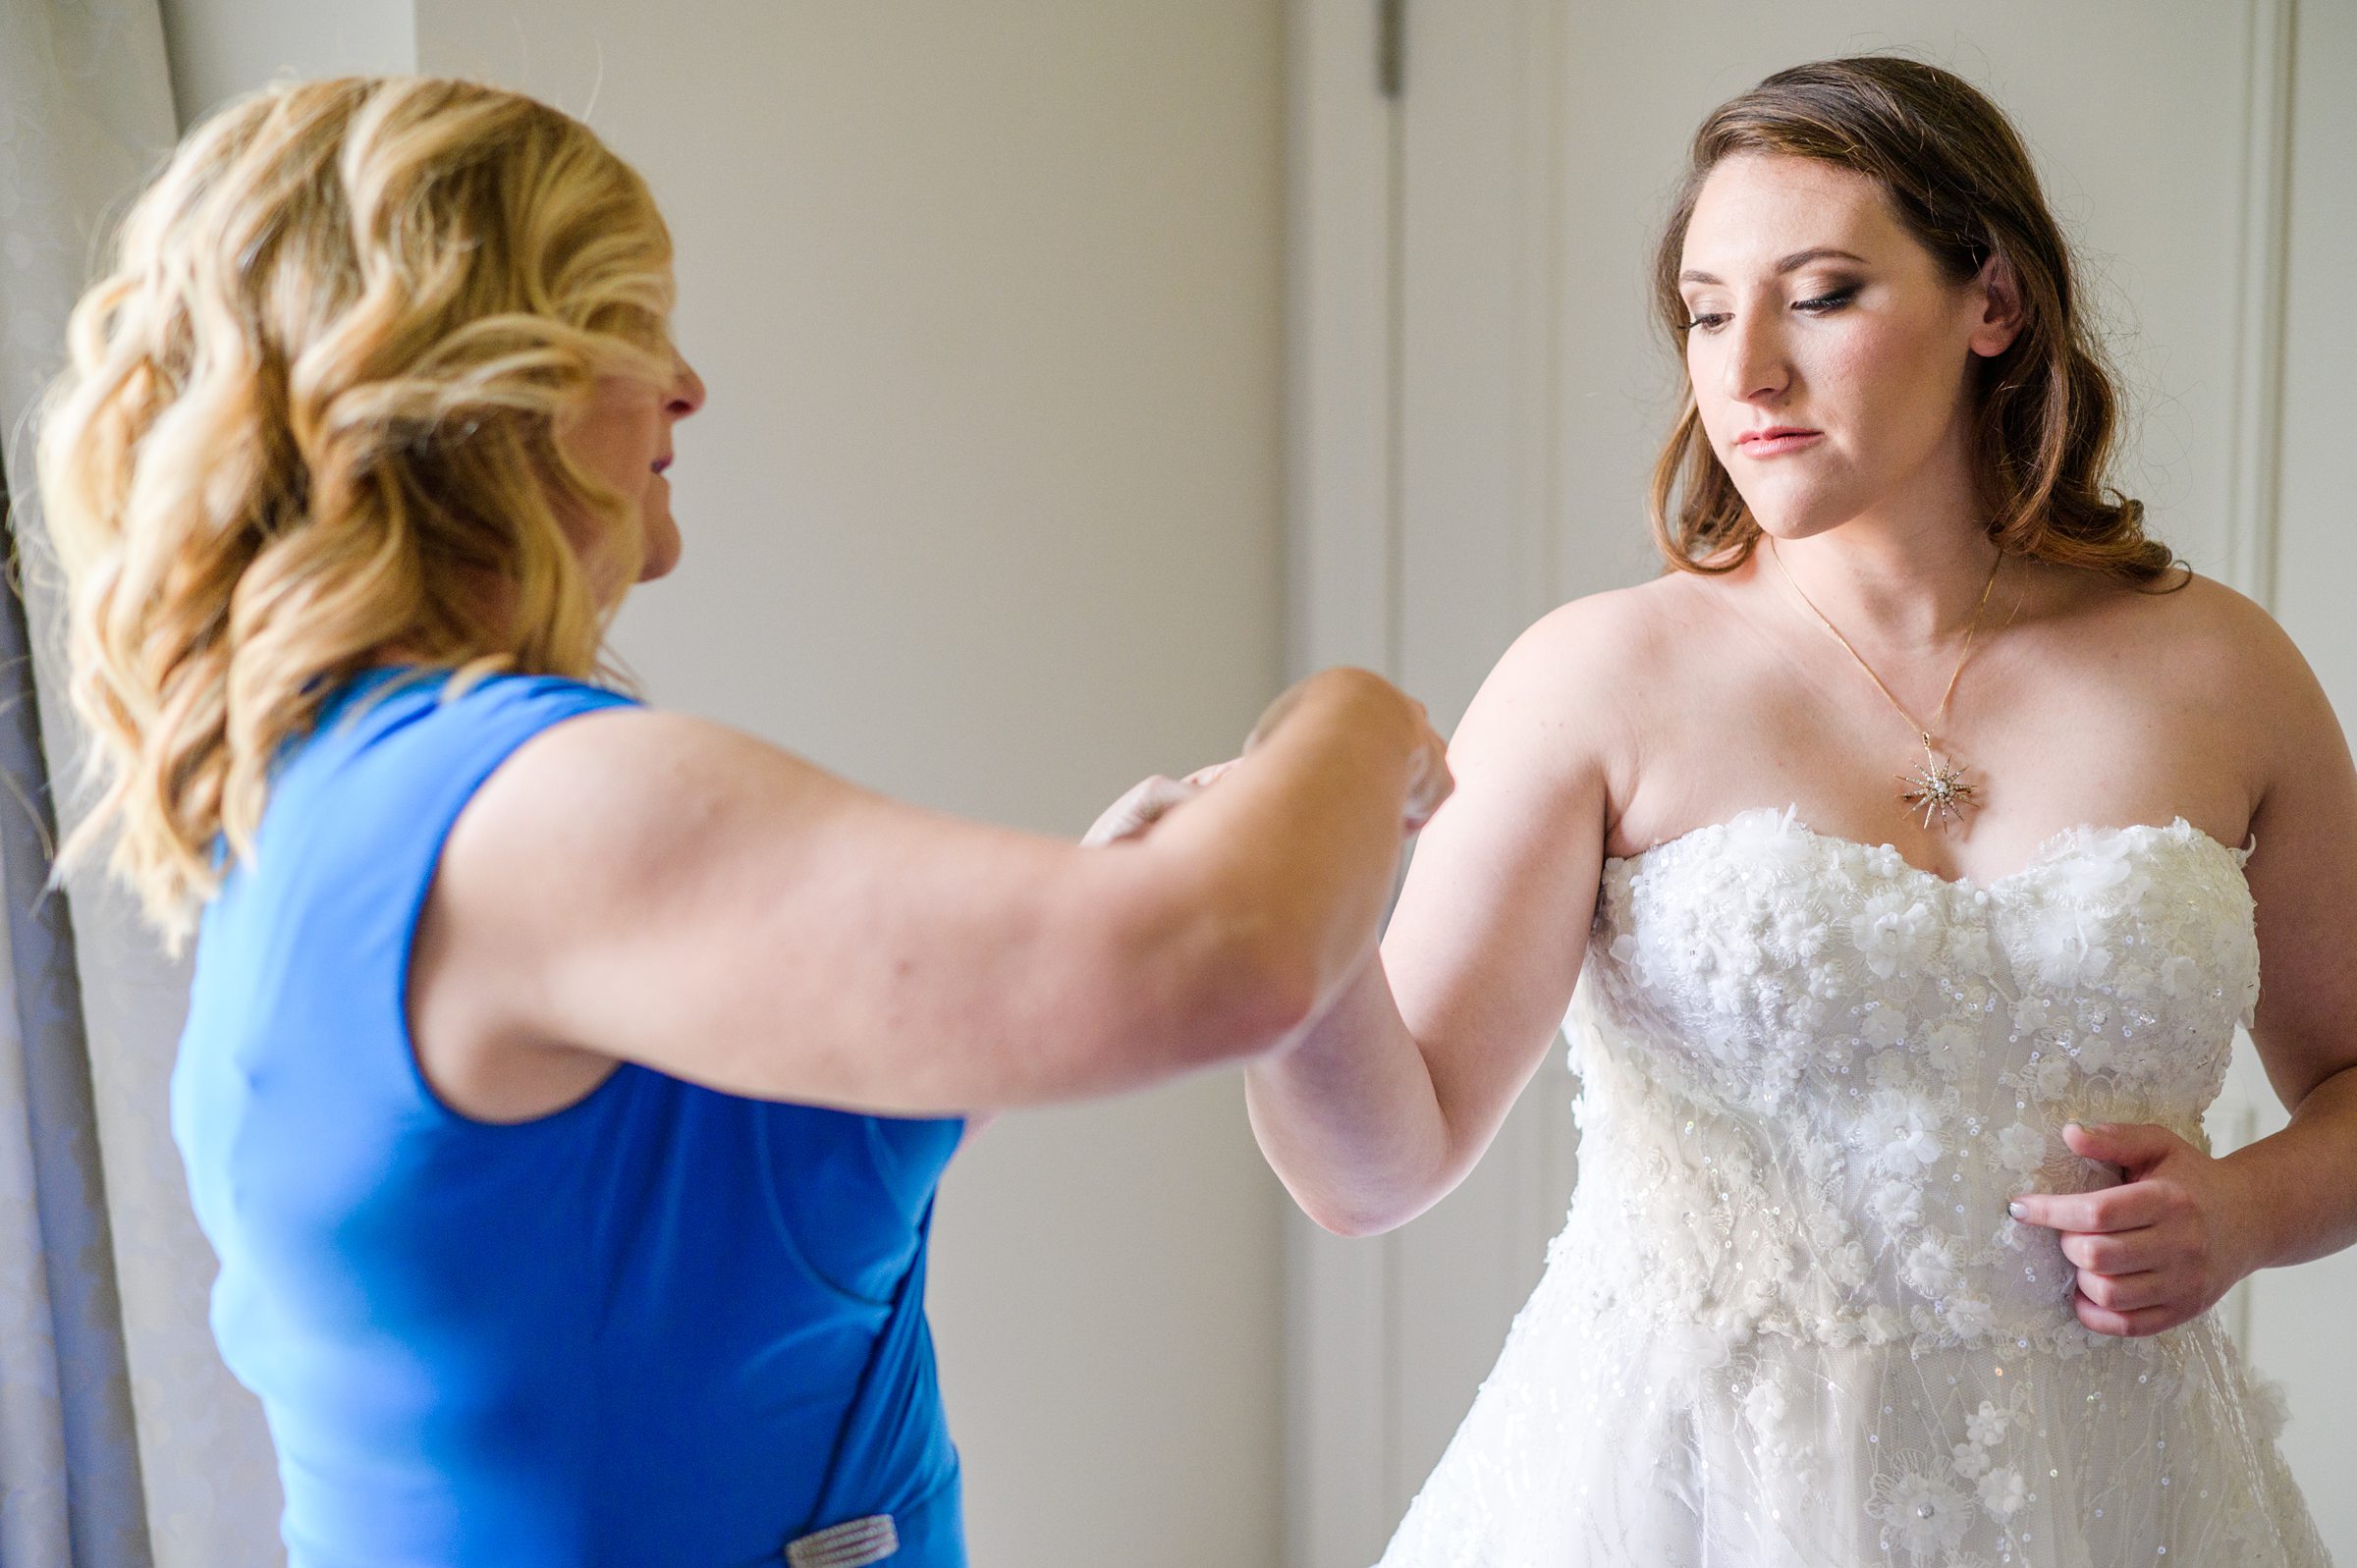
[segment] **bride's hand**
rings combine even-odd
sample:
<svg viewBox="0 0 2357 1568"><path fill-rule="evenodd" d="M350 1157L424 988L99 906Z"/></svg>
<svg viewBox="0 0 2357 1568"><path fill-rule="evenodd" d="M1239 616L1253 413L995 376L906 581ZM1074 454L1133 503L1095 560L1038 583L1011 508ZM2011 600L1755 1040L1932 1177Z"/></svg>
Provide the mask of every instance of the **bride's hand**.
<svg viewBox="0 0 2357 1568"><path fill-rule="evenodd" d="M2014 1218L2059 1231L2061 1251L2077 1271L2076 1314L2083 1326L2114 1336L2147 1336L2190 1320L2214 1305L2254 1267L2239 1252L2236 1239L2250 1233L2246 1208L2251 1198L2235 1170L2158 1124L2065 1125L2064 1142L2080 1157L2123 1167L2123 1184L2091 1193L2024 1195L2009 1206Z"/></svg>
<svg viewBox="0 0 2357 1568"><path fill-rule="evenodd" d="M1178 781L1158 775L1139 782L1104 811L1079 841L1084 847L1097 847L1142 837L1152 825L1176 806L1192 797L1235 764L1233 759L1198 770Z"/></svg>
<svg viewBox="0 0 2357 1568"><path fill-rule="evenodd" d="M1141 838L1163 816L1202 791L1240 761L1240 757L1202 768L1178 781L1158 775L1140 782L1104 811L1079 841L1085 847L1097 847ZM1453 779L1447 760L1448 741L1433 729L1423 703L1407 697L1418 733L1416 748L1409 758L1406 798L1403 804L1402 831L1411 835L1421 830L1454 789ZM1326 672L1295 684L1271 703L1247 738L1242 752L1248 756L1264 743L1287 714L1317 681L1339 673Z"/></svg>

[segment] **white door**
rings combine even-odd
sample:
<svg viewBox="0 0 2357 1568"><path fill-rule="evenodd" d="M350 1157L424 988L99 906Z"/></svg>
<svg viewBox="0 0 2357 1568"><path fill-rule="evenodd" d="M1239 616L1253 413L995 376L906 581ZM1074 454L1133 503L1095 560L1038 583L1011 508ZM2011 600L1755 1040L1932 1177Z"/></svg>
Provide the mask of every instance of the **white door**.
<svg viewBox="0 0 2357 1568"><path fill-rule="evenodd" d="M2276 608L2349 717L2357 715L2357 562L2334 527L2347 494L2325 456L2357 419L2357 307L2347 256L2357 252L2357 173L2345 155L2357 134L2357 3L2170 0L1923 0L1862 8L1850 0L1689 0L1638 7L1588 0L1293 0L1293 657L1301 667L1343 660L1385 667L1451 724L1512 635L1555 602L1651 574L1642 487L1677 388L1677 368L1650 328L1644 265L1693 128L1710 108L1775 69L1810 58L1895 48L1955 70L1994 92L2031 143L2053 203L2088 264L2087 287L2129 387L2132 444L2123 486L2148 504L2152 529L2190 562ZM1302 1568L1370 1563L1472 1398L1561 1222L1574 1177L1569 1079L1557 1053L1473 1176L1431 1214L1388 1238L1343 1243L1299 1222L1293 1238L1291 1562ZM2357 1255L2262 1276L2229 1309L2262 1367L2289 1386L2293 1418L2285 1447L2339 1556L2357 1562L2357 1502L2335 1473L2357 1450L2357 1357L2316 1350L2342 1342ZM2281 1112L2246 1059L2212 1124L2221 1147L2280 1124Z"/></svg>

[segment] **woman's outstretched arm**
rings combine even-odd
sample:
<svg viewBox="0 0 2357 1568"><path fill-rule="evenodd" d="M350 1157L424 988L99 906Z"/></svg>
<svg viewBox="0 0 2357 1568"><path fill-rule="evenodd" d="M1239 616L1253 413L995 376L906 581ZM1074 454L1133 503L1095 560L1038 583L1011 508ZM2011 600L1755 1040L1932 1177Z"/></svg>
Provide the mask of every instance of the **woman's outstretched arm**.
<svg viewBox="0 0 2357 1568"><path fill-rule="evenodd" d="M562 723L521 746L470 800L447 842L419 935L417 965L432 967L430 1001L411 979L421 1062L455 1080L523 1053L633 1061L733 1093L902 1114L962 1112L1109 1093L1272 1048L1331 998L1372 946L1407 820L1427 814L1448 776L1421 711L1378 676L1341 670L1309 681L1250 760L1137 842L1104 851L931 813L861 790L768 744L704 720L617 709Z"/></svg>

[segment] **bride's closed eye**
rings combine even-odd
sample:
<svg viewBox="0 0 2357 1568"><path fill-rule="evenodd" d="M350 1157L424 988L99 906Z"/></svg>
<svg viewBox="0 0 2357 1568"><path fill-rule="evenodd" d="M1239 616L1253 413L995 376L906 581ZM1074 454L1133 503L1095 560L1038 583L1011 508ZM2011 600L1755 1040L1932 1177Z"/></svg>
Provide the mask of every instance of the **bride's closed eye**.
<svg viewBox="0 0 2357 1568"><path fill-rule="evenodd" d="M1820 296L1795 301L1790 307L1795 310L1813 314L1822 314L1836 310L1852 302L1860 291L1861 286L1852 284L1840 287Z"/></svg>
<svg viewBox="0 0 2357 1568"><path fill-rule="evenodd" d="M1808 314L1821 315L1839 309L1854 301L1862 286L1852 284L1842 286L1822 295L1794 301L1789 308ZM1730 313L1725 312L1698 313L1684 323L1684 330L1714 332L1730 319Z"/></svg>

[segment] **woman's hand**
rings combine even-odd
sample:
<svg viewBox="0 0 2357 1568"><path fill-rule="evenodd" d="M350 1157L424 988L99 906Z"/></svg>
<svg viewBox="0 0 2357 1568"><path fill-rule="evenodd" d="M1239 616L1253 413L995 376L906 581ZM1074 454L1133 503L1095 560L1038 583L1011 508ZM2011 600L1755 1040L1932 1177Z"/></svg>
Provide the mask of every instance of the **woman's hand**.
<svg viewBox="0 0 2357 1568"><path fill-rule="evenodd" d="M2183 1323L2211 1308L2257 1266L2240 1245L2252 1232L2250 1195L2240 1172L2158 1124L2071 1124L2062 1129L2066 1144L2081 1157L2123 1167L2123 1184L2088 1194L2026 1194L2009 1205L2014 1218L2059 1231L2061 1251L2078 1271L2075 1307L2078 1320L2092 1331L2118 1336L2146 1336Z"/></svg>
<svg viewBox="0 0 2357 1568"><path fill-rule="evenodd" d="M1454 782L1447 761L1448 743L1431 726L1427 709L1421 701L1398 692L1408 702L1418 733L1417 746L1411 758L1402 828L1408 836L1420 831L1453 791ZM1272 733L1312 681L1322 677L1313 676L1280 695L1264 712L1245 743L1243 754L1247 757ZM1210 780L1233 765L1232 761L1189 777Z"/></svg>

